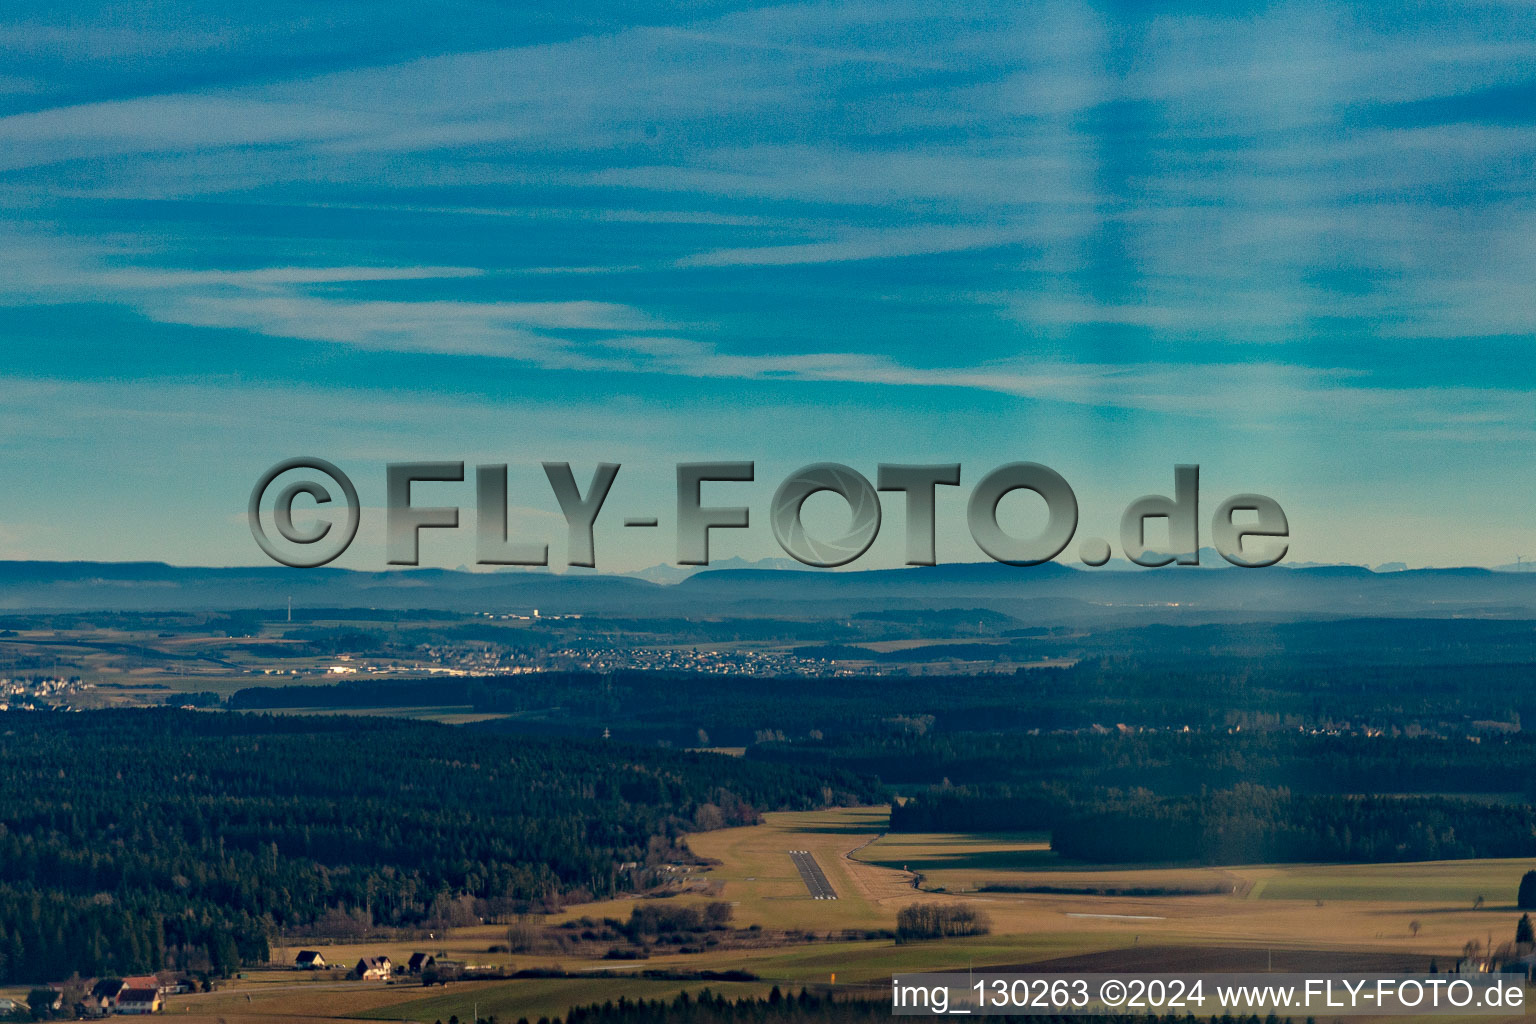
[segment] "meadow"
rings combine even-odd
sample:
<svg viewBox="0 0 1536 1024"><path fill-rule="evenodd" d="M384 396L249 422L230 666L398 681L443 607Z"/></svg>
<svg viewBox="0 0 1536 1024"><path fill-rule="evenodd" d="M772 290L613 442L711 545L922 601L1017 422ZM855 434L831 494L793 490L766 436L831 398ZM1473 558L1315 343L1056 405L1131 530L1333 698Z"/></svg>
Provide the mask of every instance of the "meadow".
<svg viewBox="0 0 1536 1024"><path fill-rule="evenodd" d="M723 899L734 905L735 926L801 934L770 948L658 954L648 960L616 964L588 958L487 953L505 931L492 925L458 929L433 941L316 945L335 963L383 952L398 960L419 948L472 963L563 969L574 977L460 982L427 991L407 980L393 985L307 978L289 969L251 971L217 993L172 997L168 1011L191 1024L244 1021L381 1019L431 1022L479 1014L505 1021L559 1014L571 1006L628 996L659 997L706 988L734 995L763 993L773 984L878 996L892 972L1013 965L1105 969L1216 969L1341 965L1449 968L1468 939L1505 941L1514 935L1514 890L1527 864L1521 861L1466 861L1387 865L1260 865L1231 868L1124 867L1068 864L1053 856L1040 836L887 835L885 810L867 807L766 815L765 824L694 834L688 842L695 853L714 862L703 871L712 892L673 897L683 903ZM891 939L845 940L842 930L894 928L897 910L915 901L970 902L992 918L992 934L956 940L897 944ZM835 900L812 899L788 855L790 849L811 850L839 897ZM758 982L689 981L639 978L639 970L743 970L757 975ZM1097 895L1057 892L976 892L977 886L1102 890L1222 890L1173 895ZM569 907L550 923L581 916L627 918L635 897ZM300 945L289 942L280 955L289 959Z"/></svg>

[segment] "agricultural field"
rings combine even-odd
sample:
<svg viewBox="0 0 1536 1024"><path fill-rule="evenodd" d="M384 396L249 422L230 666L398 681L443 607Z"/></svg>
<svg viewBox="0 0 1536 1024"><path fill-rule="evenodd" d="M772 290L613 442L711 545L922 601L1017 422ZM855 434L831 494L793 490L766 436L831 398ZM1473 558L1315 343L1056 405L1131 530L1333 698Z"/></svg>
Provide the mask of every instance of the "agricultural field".
<svg viewBox="0 0 1536 1024"><path fill-rule="evenodd" d="M765 993L769 984L660 981L635 978L614 979L599 973L589 977L465 982L427 989L413 983L348 982L274 983L236 985L214 994L171 997L166 1012L193 1024L214 1024L217 1020L263 1022L290 1021L299 1018L316 1021L370 1019L431 1022L455 1016L470 1021L478 1009L479 1017L511 1022L527 1015L530 1019L563 1013L567 1008L619 997L671 998L680 992L705 987L735 997Z"/></svg>
<svg viewBox="0 0 1536 1024"><path fill-rule="evenodd" d="M505 931L495 926L460 929L431 943L289 944L280 953L286 962L302 944L321 949L333 963L382 952L400 961L417 947L470 963L564 970L580 976L458 983L426 992L409 980L390 985L305 977L289 970L254 971L217 993L174 997L168 1010L188 1022L371 1019L433 1022L478 1013L505 1021L559 1014L568 1007L625 995L655 997L708 988L733 995L760 994L775 983L877 995L892 972L1032 965L1053 969L1297 969L1356 964L1360 969L1426 967L1432 958L1447 968L1469 938L1505 940L1514 934L1513 893L1526 862L1493 860L1390 865L1295 865L1224 868L1128 868L1068 864L1053 855L1039 836L888 835L881 807L768 815L764 824L692 835L689 847L712 863L696 873L708 884L667 903L731 902L736 928L759 924L767 933L799 932L787 942L763 948L660 954L641 962L612 963L588 958L487 953ZM969 902L992 918L991 935L899 945L889 938L846 939L842 931L894 929L897 910L915 901ZM833 901L812 898L788 851L810 850L839 896ZM639 970L749 970L759 982L692 981L639 978ZM626 917L639 900L631 898L569 907L549 923L583 917ZM980 887L1053 889L1049 892L975 891Z"/></svg>
<svg viewBox="0 0 1536 1024"><path fill-rule="evenodd" d="M1468 939L1484 941L1492 930L1495 944L1510 940L1517 916L1513 899L1521 874L1533 866L1524 860L1477 860L1378 865L1282 865L1226 867L1127 867L1071 863L1053 854L1043 836L885 835L854 855L872 864L922 873L921 886L939 898L960 896L987 909L999 933L1092 930L1110 946L1117 944L1234 944L1286 948L1317 948L1323 935L1325 948L1389 951L1452 962Z"/></svg>

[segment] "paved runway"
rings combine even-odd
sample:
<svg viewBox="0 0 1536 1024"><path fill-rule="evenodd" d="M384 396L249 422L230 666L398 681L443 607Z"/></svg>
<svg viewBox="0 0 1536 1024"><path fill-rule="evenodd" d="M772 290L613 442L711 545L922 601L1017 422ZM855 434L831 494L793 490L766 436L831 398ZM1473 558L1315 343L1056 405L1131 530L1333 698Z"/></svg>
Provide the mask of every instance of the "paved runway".
<svg viewBox="0 0 1536 1024"><path fill-rule="evenodd" d="M810 894L817 899L838 899L836 894L811 852L802 850L791 850L789 854L800 874Z"/></svg>

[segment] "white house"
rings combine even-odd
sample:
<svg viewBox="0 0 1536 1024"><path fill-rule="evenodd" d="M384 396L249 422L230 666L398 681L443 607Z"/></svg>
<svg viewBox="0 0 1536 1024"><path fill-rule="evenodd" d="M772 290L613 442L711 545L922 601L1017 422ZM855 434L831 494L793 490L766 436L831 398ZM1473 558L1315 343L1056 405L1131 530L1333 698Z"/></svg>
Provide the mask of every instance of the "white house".
<svg viewBox="0 0 1536 1024"><path fill-rule="evenodd" d="M158 1012L163 1008L163 1000L158 988L131 988L123 991L117 998L116 1014L150 1014Z"/></svg>
<svg viewBox="0 0 1536 1024"><path fill-rule="evenodd" d="M354 972L357 977L363 980L388 980L392 973L392 962L386 955L377 957L365 957L359 960Z"/></svg>

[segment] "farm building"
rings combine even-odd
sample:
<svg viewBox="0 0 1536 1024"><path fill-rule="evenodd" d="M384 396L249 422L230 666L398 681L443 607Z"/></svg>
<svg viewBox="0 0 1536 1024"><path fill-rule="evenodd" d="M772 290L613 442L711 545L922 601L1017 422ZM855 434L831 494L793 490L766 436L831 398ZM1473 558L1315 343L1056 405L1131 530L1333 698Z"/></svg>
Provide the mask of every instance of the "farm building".
<svg viewBox="0 0 1536 1024"><path fill-rule="evenodd" d="M119 978L103 978L95 982L89 992L90 997L94 999L106 1000L110 1006L124 990L128 987L125 981Z"/></svg>
<svg viewBox="0 0 1536 1024"><path fill-rule="evenodd" d="M149 988L130 988L125 990L118 996L115 1009L117 1014L152 1014L160 1011L164 1005L158 986Z"/></svg>
<svg viewBox="0 0 1536 1024"><path fill-rule="evenodd" d="M359 960L354 972L357 977L363 980L388 980L392 973L392 963L387 955L377 957L366 957Z"/></svg>

